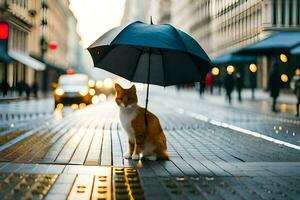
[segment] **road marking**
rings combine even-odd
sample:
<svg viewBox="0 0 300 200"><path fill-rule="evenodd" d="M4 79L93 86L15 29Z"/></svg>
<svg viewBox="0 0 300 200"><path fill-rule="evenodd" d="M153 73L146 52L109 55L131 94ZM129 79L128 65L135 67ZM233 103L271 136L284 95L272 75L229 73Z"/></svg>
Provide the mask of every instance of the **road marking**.
<svg viewBox="0 0 300 200"><path fill-rule="evenodd" d="M210 119L207 117L203 115L196 113L188 111L183 110L185 109L180 108L176 108L175 111L181 114L185 114L196 119L221 127L227 128L249 135L266 140L277 144L282 145L298 150L300 150L300 146L296 145L273 138L269 136L264 135L260 133L242 128L237 126L222 122Z"/></svg>

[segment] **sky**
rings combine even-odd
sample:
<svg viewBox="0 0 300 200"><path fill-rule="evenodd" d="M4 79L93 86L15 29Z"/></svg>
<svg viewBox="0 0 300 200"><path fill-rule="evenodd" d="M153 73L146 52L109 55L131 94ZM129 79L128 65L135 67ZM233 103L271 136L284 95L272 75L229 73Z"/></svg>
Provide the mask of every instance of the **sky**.
<svg viewBox="0 0 300 200"><path fill-rule="evenodd" d="M78 34L81 36L83 48L87 48L91 44L98 38L107 31L114 27L120 25L123 14L125 4L125 0L70 0L70 8L73 12L78 21L77 28Z"/></svg>

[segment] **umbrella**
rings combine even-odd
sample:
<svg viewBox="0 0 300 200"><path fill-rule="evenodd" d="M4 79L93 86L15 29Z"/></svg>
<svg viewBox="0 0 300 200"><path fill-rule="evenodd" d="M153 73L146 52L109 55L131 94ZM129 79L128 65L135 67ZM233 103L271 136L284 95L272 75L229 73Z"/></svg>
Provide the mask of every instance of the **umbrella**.
<svg viewBox="0 0 300 200"><path fill-rule="evenodd" d="M205 52L195 40L187 34L168 24L157 25L144 23L137 21L111 29L89 46L88 50L92 57L95 67L103 69L118 75L132 82L147 83L146 103L145 114L145 122L147 125L147 110L149 90L149 84L153 84L163 86L168 86L195 82L199 81L200 77L204 77L211 68L211 61Z"/></svg>

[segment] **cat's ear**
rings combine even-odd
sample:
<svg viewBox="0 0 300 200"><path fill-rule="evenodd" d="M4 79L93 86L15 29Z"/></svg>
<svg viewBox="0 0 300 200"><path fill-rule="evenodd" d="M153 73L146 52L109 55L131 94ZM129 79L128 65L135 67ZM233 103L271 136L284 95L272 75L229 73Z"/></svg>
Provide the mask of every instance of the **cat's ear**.
<svg viewBox="0 0 300 200"><path fill-rule="evenodd" d="M122 90L122 87L117 83L115 83L115 89L118 93L119 92Z"/></svg>
<svg viewBox="0 0 300 200"><path fill-rule="evenodd" d="M135 85L131 85L133 86L129 89L134 93L136 93L136 89Z"/></svg>

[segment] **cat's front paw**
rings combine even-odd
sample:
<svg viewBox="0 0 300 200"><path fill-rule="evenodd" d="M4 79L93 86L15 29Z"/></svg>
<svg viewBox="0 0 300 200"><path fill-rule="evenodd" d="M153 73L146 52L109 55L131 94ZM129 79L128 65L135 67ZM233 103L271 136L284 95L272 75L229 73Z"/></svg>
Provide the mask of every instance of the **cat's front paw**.
<svg viewBox="0 0 300 200"><path fill-rule="evenodd" d="M132 157L133 160L137 160L141 159L141 156L138 154L133 154Z"/></svg>
<svg viewBox="0 0 300 200"><path fill-rule="evenodd" d="M132 157L130 153L128 152L124 155L125 159L131 159Z"/></svg>

